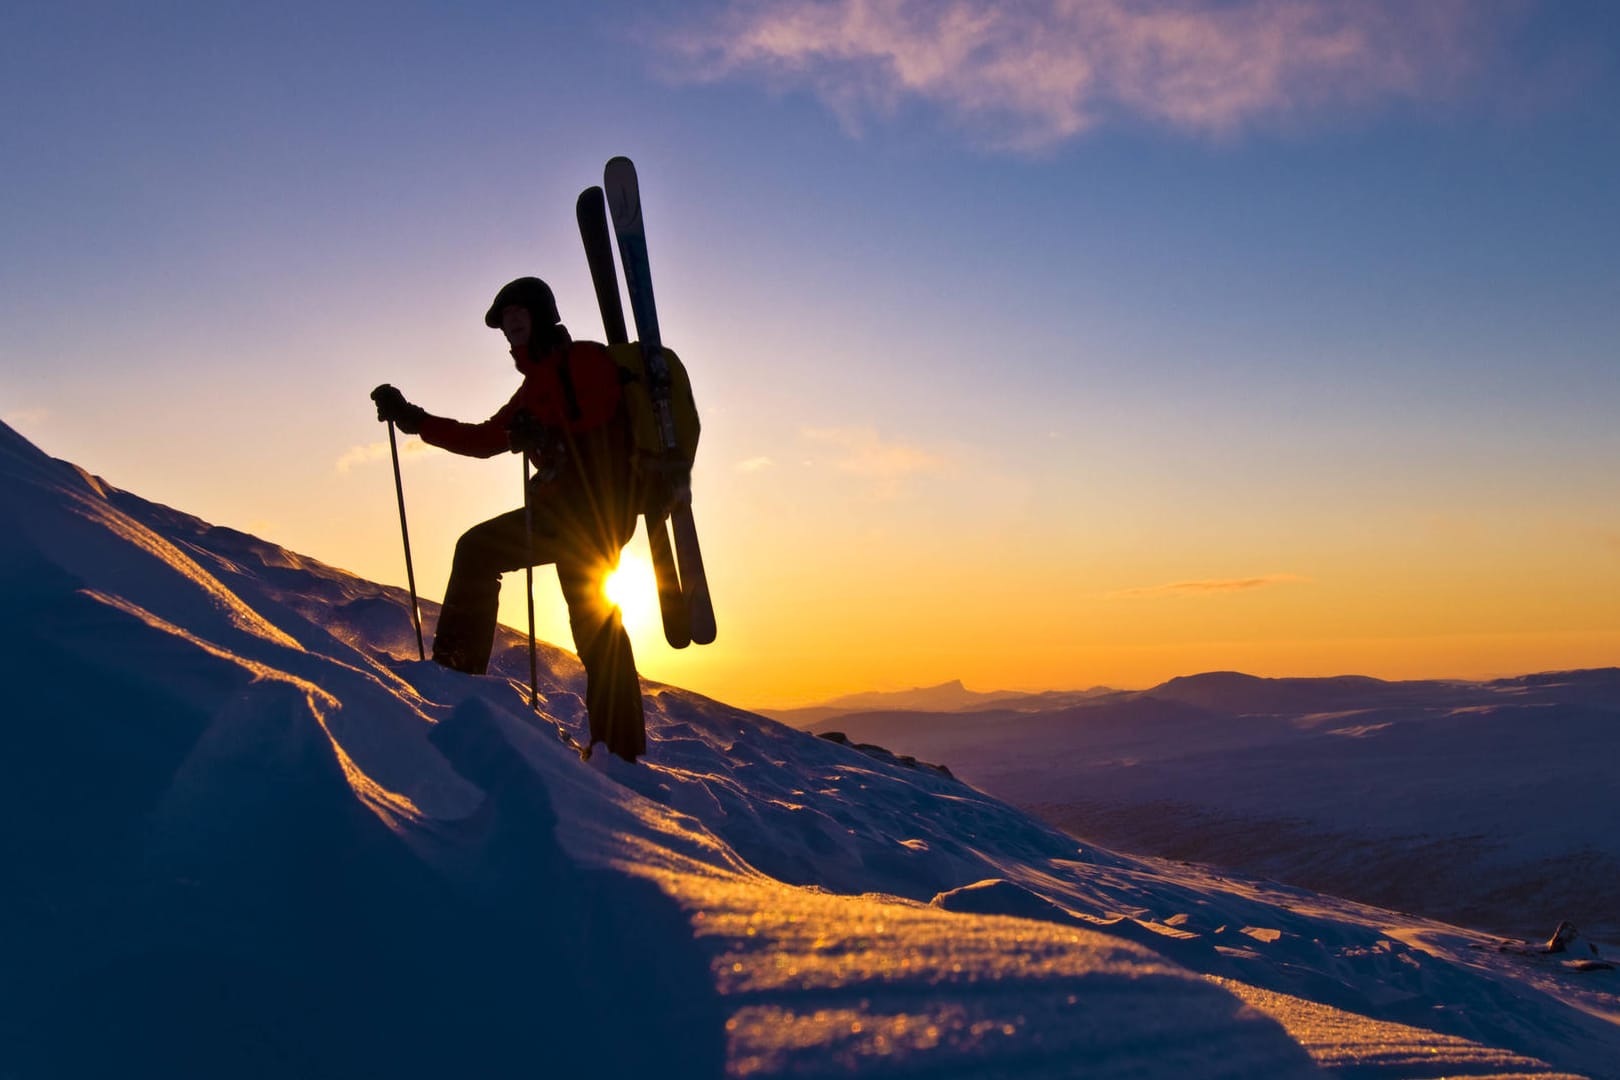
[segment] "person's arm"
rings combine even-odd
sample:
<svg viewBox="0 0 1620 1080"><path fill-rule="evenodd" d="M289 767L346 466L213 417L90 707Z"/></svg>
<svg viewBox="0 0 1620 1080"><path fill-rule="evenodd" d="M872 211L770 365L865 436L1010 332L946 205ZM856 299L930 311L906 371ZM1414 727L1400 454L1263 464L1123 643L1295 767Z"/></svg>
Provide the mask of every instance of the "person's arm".
<svg viewBox="0 0 1620 1080"><path fill-rule="evenodd" d="M508 427L515 405L511 401L491 418L481 423L472 424L430 415L423 417L420 435L425 443L465 456L487 458L509 451Z"/></svg>
<svg viewBox="0 0 1620 1080"><path fill-rule="evenodd" d="M424 409L407 401L399 390L385 383L375 389L371 396L377 407L379 421L393 421L403 433L419 435L425 443L462 455L478 457L490 457L509 450L507 430L517 402L516 397L488 420L477 424L469 424L430 414Z"/></svg>

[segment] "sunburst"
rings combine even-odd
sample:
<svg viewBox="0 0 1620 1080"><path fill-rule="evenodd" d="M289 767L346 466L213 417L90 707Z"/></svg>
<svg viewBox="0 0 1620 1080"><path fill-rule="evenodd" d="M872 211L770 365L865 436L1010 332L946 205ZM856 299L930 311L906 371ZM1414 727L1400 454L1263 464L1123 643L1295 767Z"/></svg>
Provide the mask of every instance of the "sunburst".
<svg viewBox="0 0 1620 1080"><path fill-rule="evenodd" d="M626 554L621 559L618 568L609 575L603 585L604 593L610 601L619 607L624 624L632 635L658 621L658 602L655 576L649 563L637 556Z"/></svg>

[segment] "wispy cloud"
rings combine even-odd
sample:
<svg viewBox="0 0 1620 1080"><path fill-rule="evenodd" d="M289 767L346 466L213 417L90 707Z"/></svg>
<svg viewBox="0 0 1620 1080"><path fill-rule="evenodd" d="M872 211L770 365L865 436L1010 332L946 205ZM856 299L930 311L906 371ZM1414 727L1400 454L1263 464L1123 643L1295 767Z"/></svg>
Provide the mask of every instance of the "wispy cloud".
<svg viewBox="0 0 1620 1080"><path fill-rule="evenodd" d="M775 463L773 459L767 456L756 456L737 463L734 470L743 473L752 473L764 471L774 467Z"/></svg>
<svg viewBox="0 0 1620 1080"><path fill-rule="evenodd" d="M21 409L6 413L0 420L14 429L28 428L32 429L43 425L51 418L52 414L48 408L39 407Z"/></svg>
<svg viewBox="0 0 1620 1080"><path fill-rule="evenodd" d="M885 441L871 428L805 428L800 431L806 441L838 451L832 464L841 471L882 481L896 481L915 474L937 471L945 465L944 457L917 446L895 441Z"/></svg>
<svg viewBox="0 0 1620 1080"><path fill-rule="evenodd" d="M855 132L915 101L934 106L991 144L1028 149L1050 146L1120 117L1134 117L1201 135L1227 135L1266 118L1404 100L1435 101L1454 97L1477 74L1516 5L1447 0L1091 0L730 0L719 16L671 42L692 78L756 77L780 88L810 88Z"/></svg>
<svg viewBox="0 0 1620 1080"><path fill-rule="evenodd" d="M343 453L334 464L338 474L346 474L355 468L390 458L389 444L386 440L354 446ZM401 457L418 455L426 451L428 447L418 438L407 438L400 446Z"/></svg>
<svg viewBox="0 0 1620 1080"><path fill-rule="evenodd" d="M1254 577L1198 580L1178 582L1154 586L1123 589L1106 594L1109 599L1178 596L1206 596L1253 590L1280 584L1309 583L1310 578L1290 573L1275 573Z"/></svg>

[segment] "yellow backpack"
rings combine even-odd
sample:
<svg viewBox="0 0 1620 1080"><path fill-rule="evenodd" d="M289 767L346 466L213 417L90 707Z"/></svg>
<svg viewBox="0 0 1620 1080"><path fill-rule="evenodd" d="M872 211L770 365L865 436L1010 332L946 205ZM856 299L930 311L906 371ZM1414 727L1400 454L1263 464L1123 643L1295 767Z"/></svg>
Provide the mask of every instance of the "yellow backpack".
<svg viewBox="0 0 1620 1080"><path fill-rule="evenodd" d="M642 348L638 342L608 345L608 351L618 367L636 458L663 457L665 450L661 437ZM684 365L672 350L666 347L662 351L670 372L670 401L676 436L676 450L689 467L694 461L700 432L700 422L688 375Z"/></svg>

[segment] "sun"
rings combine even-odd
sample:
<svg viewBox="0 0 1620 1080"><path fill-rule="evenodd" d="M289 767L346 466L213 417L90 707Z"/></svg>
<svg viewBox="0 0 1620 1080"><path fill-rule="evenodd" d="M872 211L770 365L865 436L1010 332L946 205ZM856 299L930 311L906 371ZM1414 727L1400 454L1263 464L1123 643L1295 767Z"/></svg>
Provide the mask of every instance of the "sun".
<svg viewBox="0 0 1620 1080"><path fill-rule="evenodd" d="M620 608L624 625L632 634L658 620L658 602L656 580L650 564L640 557L625 553L616 570L609 574L603 585L604 593L610 601Z"/></svg>

